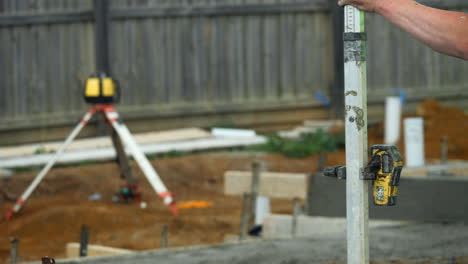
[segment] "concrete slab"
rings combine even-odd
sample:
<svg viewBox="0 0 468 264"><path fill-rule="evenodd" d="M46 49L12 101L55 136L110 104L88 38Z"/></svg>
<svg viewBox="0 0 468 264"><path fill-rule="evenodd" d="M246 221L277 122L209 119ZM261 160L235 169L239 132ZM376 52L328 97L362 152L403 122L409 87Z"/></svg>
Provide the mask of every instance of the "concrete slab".
<svg viewBox="0 0 468 264"><path fill-rule="evenodd" d="M457 162L452 162L445 164L439 164L427 165L423 167L415 167L411 168L405 167L402 171L402 176L460 176L468 176L468 162L462 161L455 161Z"/></svg>
<svg viewBox="0 0 468 264"><path fill-rule="evenodd" d="M400 181L399 192L396 206L388 207L381 207L375 206L370 202L369 209L369 215L371 219L406 220L429 221L449 221L454 222L461 221L468 222L468 198L467 194L468 186L468 177L453 177L447 176L419 177L402 176ZM311 176L310 183L309 196L307 199L307 215L314 216L337 217L346 217L346 185L345 181L316 174ZM371 192L369 192L369 202L372 201Z"/></svg>
<svg viewBox="0 0 468 264"><path fill-rule="evenodd" d="M346 218L316 217L301 215L297 218L296 237L318 237L332 235L346 234ZM263 236L270 239L275 238L288 238L292 237L292 215L281 215L273 214L265 217L264 219L263 232ZM371 230L383 227L400 226L408 222L397 221L377 220L372 220L368 222Z"/></svg>
<svg viewBox="0 0 468 264"><path fill-rule="evenodd" d="M91 257L69 260L57 260L57 264L100 264L104 263L113 264L151 264L155 263L176 264L182 263L187 264L218 264L222 263L237 264L253 263L258 264L319 264L337 262L342 263L346 258L346 236L343 232L339 234L326 234L310 238L306 238L271 240L264 240L260 242L216 245L212 246L147 251L139 253L133 253L119 256L101 257ZM370 256L372 261L379 261L379 263L422 263L420 262L395 262L394 260L410 259L433 258L452 261L446 263L458 263L453 261L459 256L468 256L468 229L466 225L458 224L409 223L401 226L383 226L370 232Z"/></svg>
<svg viewBox="0 0 468 264"><path fill-rule="evenodd" d="M259 195L272 198L300 198L304 199L306 196L307 176L306 174L292 173L262 172L260 174ZM224 193L228 195L242 195L243 193L250 192L251 190L252 173L247 171L227 171L224 175Z"/></svg>

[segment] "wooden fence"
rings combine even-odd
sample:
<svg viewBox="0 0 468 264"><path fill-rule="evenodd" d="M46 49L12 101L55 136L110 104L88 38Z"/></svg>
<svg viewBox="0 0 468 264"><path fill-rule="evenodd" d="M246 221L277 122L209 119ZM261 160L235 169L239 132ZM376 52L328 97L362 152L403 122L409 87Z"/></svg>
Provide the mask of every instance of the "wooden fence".
<svg viewBox="0 0 468 264"><path fill-rule="evenodd" d="M252 113L260 111L278 111L282 109L312 108L322 106L316 98L317 91L327 96L334 85L333 44L333 24L328 0L111 0L110 4L109 61L112 74L121 82L123 94L119 108L125 117L130 120L145 118L152 120L177 116L221 115L234 112ZM2 0L0 4L0 125L0 131L16 131L73 124L86 108L82 98L82 86L87 76L96 70L93 0ZM397 88L404 90L411 99L418 100L428 96L452 98L461 104L466 104L468 80L468 63L437 54L420 44L381 18L370 14L368 18L369 52L369 102L380 103L385 96L395 94ZM467 4L461 0L441 1L433 0L426 3L453 9L466 10Z"/></svg>

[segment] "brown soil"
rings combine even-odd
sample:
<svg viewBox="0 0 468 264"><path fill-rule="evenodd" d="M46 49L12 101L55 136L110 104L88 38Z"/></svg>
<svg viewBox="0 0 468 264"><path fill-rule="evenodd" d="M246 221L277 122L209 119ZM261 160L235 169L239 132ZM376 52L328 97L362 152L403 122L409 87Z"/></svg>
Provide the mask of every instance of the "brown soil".
<svg viewBox="0 0 468 264"><path fill-rule="evenodd" d="M458 108L444 105L433 99L428 99L420 104L417 108L416 115L408 116L404 117L412 117L416 116L424 118L424 127L425 131L424 135L425 149L425 158L429 161L439 160L441 155L441 138L445 136L448 140L448 159L464 160L468 159L468 142L467 138L468 124L468 115L462 110ZM369 145L381 143L384 137L384 124L382 123L377 126L371 127L368 132L369 136ZM404 129L402 120L400 138L398 146L404 156Z"/></svg>
<svg viewBox="0 0 468 264"><path fill-rule="evenodd" d="M204 200L214 203L211 208L182 210L179 217L173 217L156 196L140 171L136 170L140 179L144 199L148 204L148 209L140 209L137 204L118 204L111 201L112 195L119 189L118 167L110 162L85 166L53 169L39 186L21 212L9 221L0 222L0 258L0 262L6 262L9 254L9 246L8 237L19 237L21 241L19 250L23 261L37 260L46 255L64 258L66 242L78 242L81 225L87 225L90 230L90 243L108 246L138 250L159 248L161 225L169 225L169 243L171 247L206 244L222 243L226 234L239 234L239 226L241 202L240 197L230 197L223 195L223 173L227 170L248 170L252 160L263 160L270 171L299 172L314 172L317 162L316 156L305 159L289 159L277 154L258 155L241 153L210 153L158 160L151 162L160 174L170 190L176 194L179 201L194 200ZM30 182L36 173L20 173L9 179L4 179L1 183L2 189L12 196L20 194ZM272 210L277 213L291 213L292 202L288 200L274 200ZM343 152L329 155L328 164L342 164L344 160ZM96 192L100 193L103 198L99 201L89 201L88 196ZM3 202L4 209L12 205Z"/></svg>
<svg viewBox="0 0 468 264"><path fill-rule="evenodd" d="M269 171L310 173L315 171L318 157L314 156L304 159L290 159L278 154L226 153L209 153L156 160L152 163L170 190L176 194L179 201L198 200L211 202L213 204L210 208L182 210L179 217L173 217L157 197L138 169L135 170L140 181L144 199L148 204L148 209L141 209L135 204L112 203L111 198L117 191L120 184L118 167L112 163L103 163L85 166L58 168L53 169L39 186L21 212L11 220L0 222L0 263L6 263L9 255L9 244L8 237L19 237L21 241L19 251L23 261L36 261L46 255L58 258L65 256L65 244L69 242L78 242L81 226L86 224L90 231L90 243L114 247L141 250L158 248L160 241L160 230L163 225L169 225L169 247L221 243L227 234L238 234L240 216L241 198L223 195L223 173L227 170L249 170L252 161L259 160L264 161ZM449 158L454 159L468 159L468 142L465 135L468 130L468 117L463 111L441 105L430 99L422 104L417 113L426 119L425 140L428 158L435 159L439 158L440 136L449 137ZM9 208L17 197L31 181L37 172L19 173L8 179L0 179L0 209ZM273 200L272 211L276 213L291 213L292 201L286 200ZM383 135L383 124L369 129L369 145L382 143ZM344 164L344 152L329 154L327 165ZM102 194L102 199L98 201L89 201L88 196L96 192ZM399 144L403 154L402 139Z"/></svg>

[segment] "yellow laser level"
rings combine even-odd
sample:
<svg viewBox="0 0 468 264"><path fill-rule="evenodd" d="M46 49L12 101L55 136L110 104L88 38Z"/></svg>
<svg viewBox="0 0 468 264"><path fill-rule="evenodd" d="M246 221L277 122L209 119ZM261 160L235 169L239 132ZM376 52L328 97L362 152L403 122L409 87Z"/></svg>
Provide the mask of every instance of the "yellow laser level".
<svg viewBox="0 0 468 264"><path fill-rule="evenodd" d="M373 180L373 196L374 204L378 206L392 206L396 204L396 200L398 193L398 189L400 176L403 166L403 159L396 146L390 145L375 145L370 148L371 159L368 164L363 173L363 178L366 179Z"/></svg>
<svg viewBox="0 0 468 264"><path fill-rule="evenodd" d="M403 166L403 159L397 147L392 145L373 145L370 149L371 158L366 167L361 172L361 179L366 180L373 180L372 192L374 204L378 206L392 206L396 204L396 200L398 193L398 189L400 176ZM340 179L346 179L346 166L334 166L325 168L323 172L324 176L332 177Z"/></svg>
<svg viewBox="0 0 468 264"><path fill-rule="evenodd" d="M100 73L91 75L86 81L84 92L84 98L87 103L98 104L112 104L118 102L120 96L120 92L118 82L110 77L109 77L104 73Z"/></svg>

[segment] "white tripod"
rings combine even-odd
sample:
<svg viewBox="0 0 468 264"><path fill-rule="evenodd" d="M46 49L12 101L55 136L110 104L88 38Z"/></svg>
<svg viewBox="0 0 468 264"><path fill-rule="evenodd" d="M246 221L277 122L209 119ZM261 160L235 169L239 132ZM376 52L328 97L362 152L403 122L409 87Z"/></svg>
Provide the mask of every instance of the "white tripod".
<svg viewBox="0 0 468 264"><path fill-rule="evenodd" d="M48 172L56 162L61 155L92 117L96 112L102 112L118 136L125 144L153 188L159 196L168 207L174 215L178 214L177 208L173 197L164 184L144 154L140 149L128 129L120 119L114 105L110 104L96 104L88 110L78 124L67 138L63 144L58 150L55 155L38 174L33 181L18 199L14 206L7 211L5 217L8 221L12 216L13 214L18 212L35 189ZM118 155L125 155L125 152L119 153L118 148L117 150Z"/></svg>

